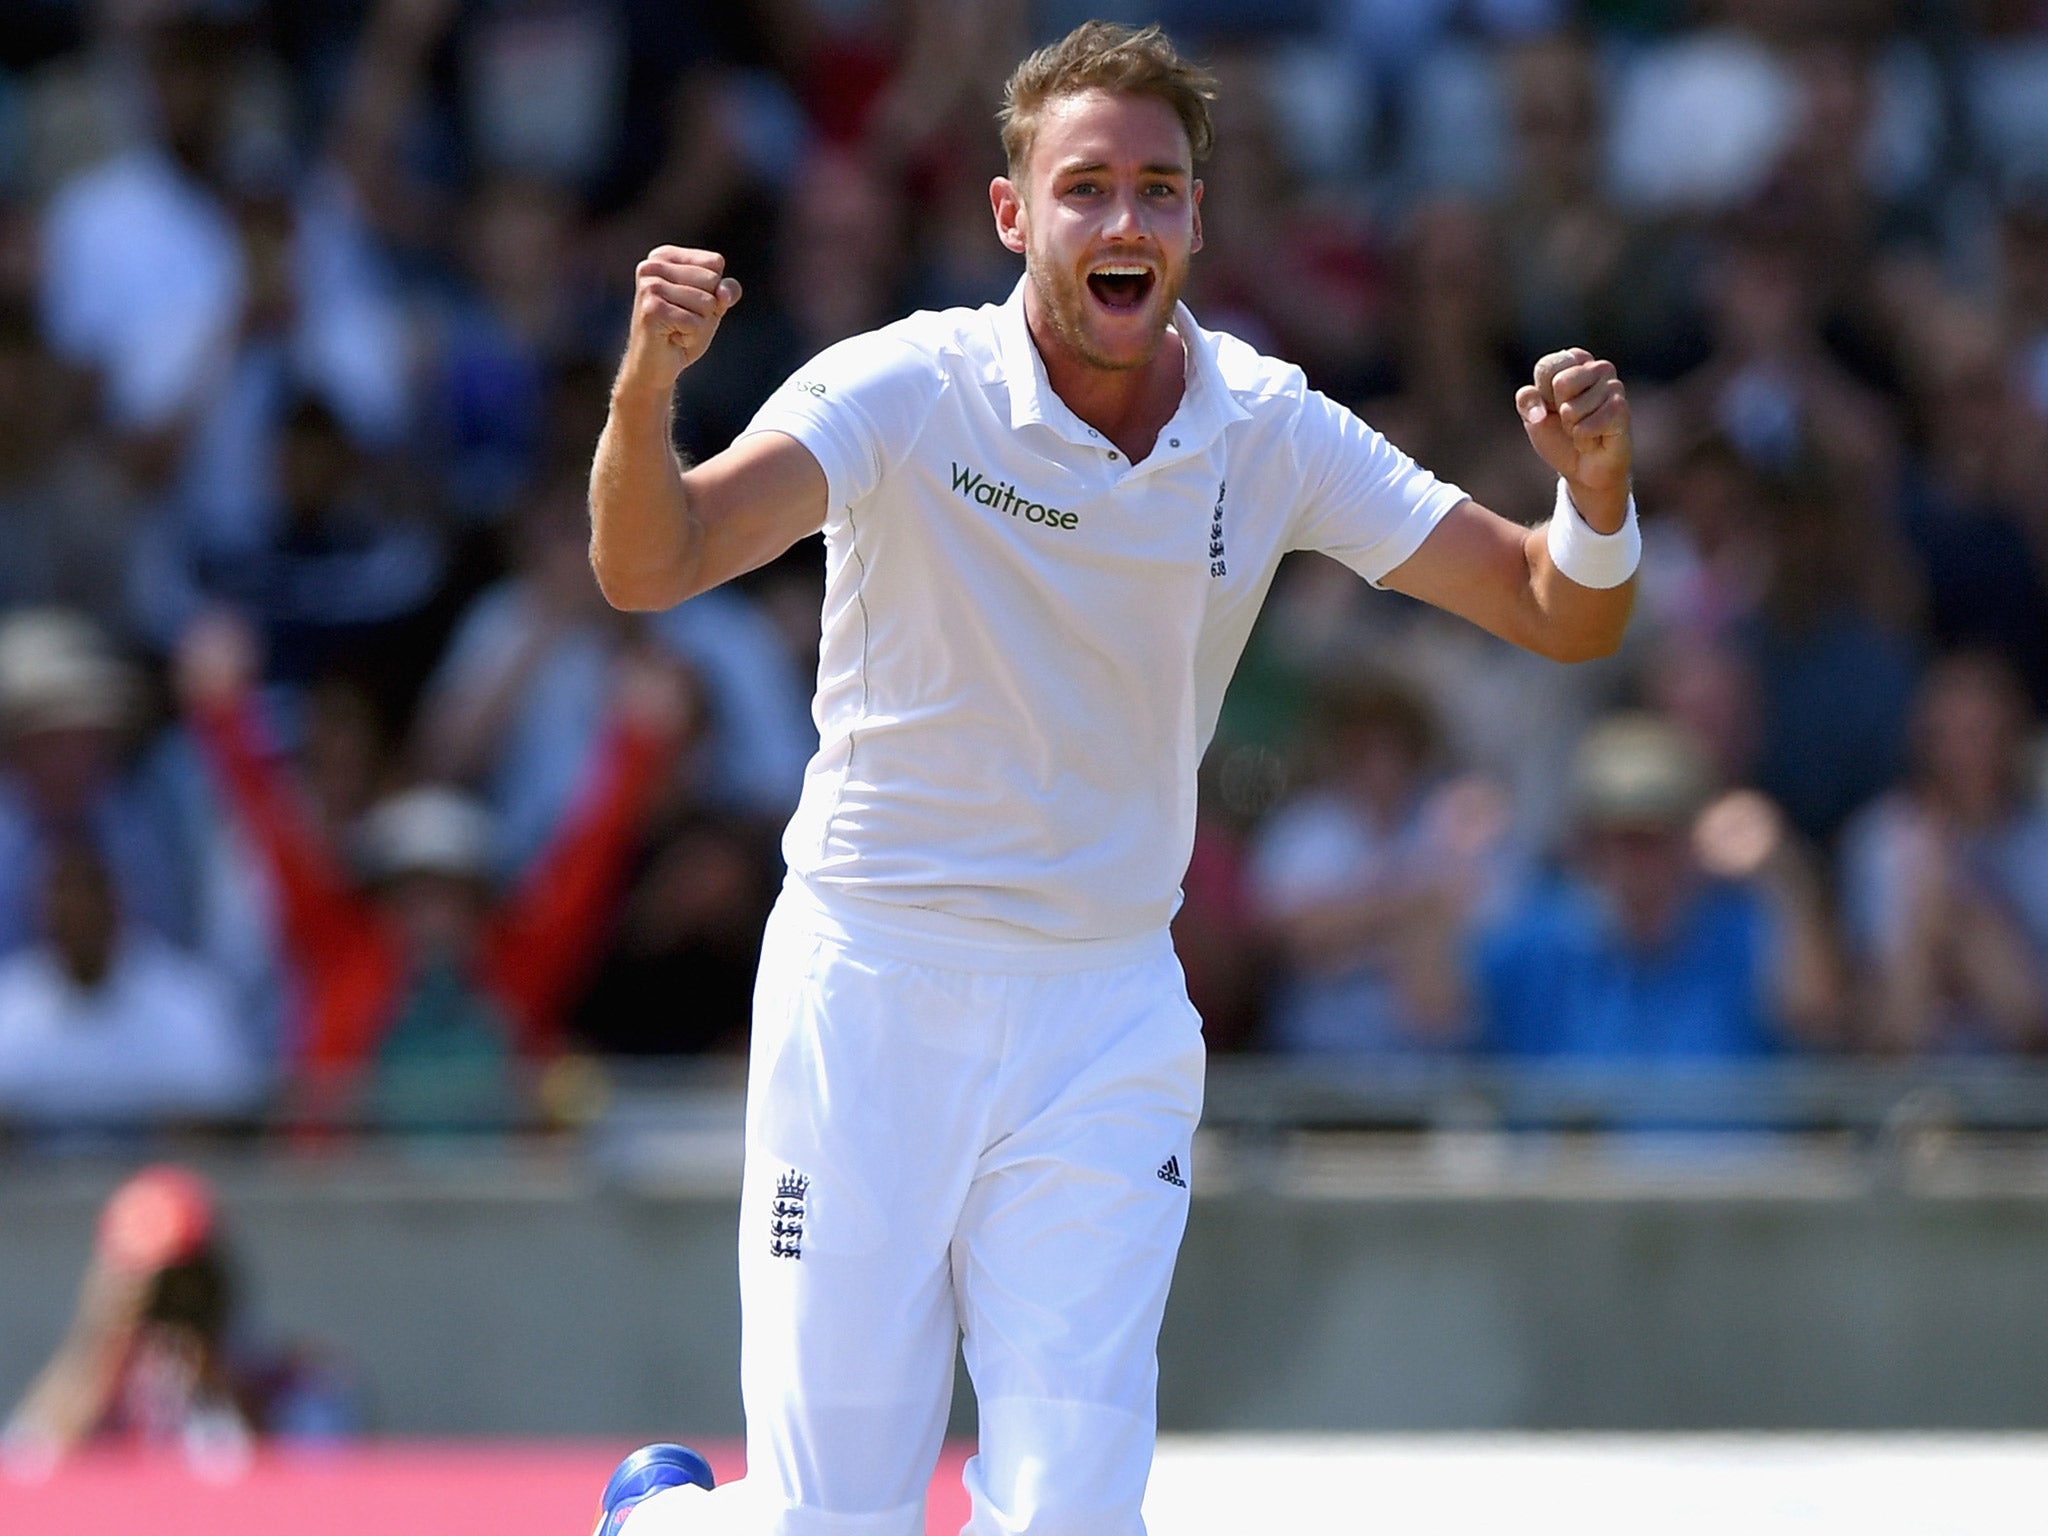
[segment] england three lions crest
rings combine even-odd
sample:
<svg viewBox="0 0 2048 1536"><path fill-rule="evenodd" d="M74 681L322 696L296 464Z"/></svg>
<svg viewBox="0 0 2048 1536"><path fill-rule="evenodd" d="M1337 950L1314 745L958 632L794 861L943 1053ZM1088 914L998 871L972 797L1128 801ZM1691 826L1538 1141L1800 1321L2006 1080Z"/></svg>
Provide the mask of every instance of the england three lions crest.
<svg viewBox="0 0 2048 1536"><path fill-rule="evenodd" d="M809 1177L792 1168L778 1180L771 1207L770 1254L777 1258L801 1259Z"/></svg>

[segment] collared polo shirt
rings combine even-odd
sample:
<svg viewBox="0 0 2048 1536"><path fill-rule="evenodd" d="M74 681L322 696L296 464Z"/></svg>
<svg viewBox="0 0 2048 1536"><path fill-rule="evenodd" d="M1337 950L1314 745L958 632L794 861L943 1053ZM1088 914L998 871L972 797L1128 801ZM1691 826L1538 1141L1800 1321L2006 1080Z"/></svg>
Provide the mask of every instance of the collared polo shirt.
<svg viewBox="0 0 2048 1536"><path fill-rule="evenodd" d="M1004 305L921 313L828 348L771 396L746 430L785 432L813 452L828 481L827 571L815 716L821 740L783 846L793 881L812 897L937 952L962 945L1072 946L1077 965L1092 943L1158 934L1174 913L1194 838L1197 766L1214 731L1224 691L1284 553L1323 550L1375 583L1408 558L1464 493L1423 470L1353 414L1307 386L1301 371L1175 312L1188 363L1183 401L1147 456L1135 465L1058 399L1025 323L1022 283Z"/></svg>

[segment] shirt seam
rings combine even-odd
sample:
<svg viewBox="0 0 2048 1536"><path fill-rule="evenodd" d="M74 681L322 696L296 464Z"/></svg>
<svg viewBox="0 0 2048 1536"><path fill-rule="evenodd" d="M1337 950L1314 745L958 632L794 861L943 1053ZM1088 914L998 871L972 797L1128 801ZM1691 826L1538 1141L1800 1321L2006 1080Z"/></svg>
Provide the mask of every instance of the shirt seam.
<svg viewBox="0 0 2048 1536"><path fill-rule="evenodd" d="M872 698L871 650L872 622L865 595L868 567L851 501L843 506L849 537L849 554L857 566L853 597L861 618L860 680L861 692L857 721L866 721ZM951 377L938 356L924 354L937 375L938 387L915 431L892 462L880 450L880 438L871 415L849 396L846 404L858 413L878 446L877 459L881 468L870 496L879 492L884 481L912 457L927 432L941 400L951 388ZM847 727L846 750L833 791L832 804L821 825L817 856L821 862L828 857L834 833L843 811L845 787L851 775L862 732L859 724Z"/></svg>
<svg viewBox="0 0 2048 1536"><path fill-rule="evenodd" d="M851 503L844 508L849 534L849 554L858 566L854 590L854 599L861 616L861 642L860 663L861 697L857 720L863 721L867 718L871 697L870 647L871 621L864 590L868 569L866 558L860 547L858 527ZM845 786L851 774L861 733L859 725L849 725L847 732L846 752L834 787L832 804L821 828L818 855L821 862L828 857L834 830L842 814Z"/></svg>

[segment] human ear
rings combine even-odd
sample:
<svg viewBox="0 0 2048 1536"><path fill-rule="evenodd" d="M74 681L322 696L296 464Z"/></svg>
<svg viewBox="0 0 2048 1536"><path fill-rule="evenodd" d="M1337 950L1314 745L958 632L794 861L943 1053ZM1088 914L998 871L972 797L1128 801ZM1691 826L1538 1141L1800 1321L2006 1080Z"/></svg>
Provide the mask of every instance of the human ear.
<svg viewBox="0 0 2048 1536"><path fill-rule="evenodd" d="M1022 190L1008 176L997 176L990 184L991 205L999 240L1013 253L1024 254L1027 247L1026 230L1027 208Z"/></svg>

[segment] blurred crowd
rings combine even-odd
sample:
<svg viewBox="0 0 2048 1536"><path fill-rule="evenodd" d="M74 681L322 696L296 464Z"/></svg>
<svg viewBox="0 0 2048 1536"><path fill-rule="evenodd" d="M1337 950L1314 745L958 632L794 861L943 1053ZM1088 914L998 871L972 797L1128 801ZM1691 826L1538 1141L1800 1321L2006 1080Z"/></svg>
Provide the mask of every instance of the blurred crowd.
<svg viewBox="0 0 2048 1536"><path fill-rule="evenodd" d="M1214 1048L1378 1059L1465 1055L1662 1061L1798 1053L2027 1053L2048 1044L2048 830L2038 738L2048 695L2048 5L2023 0L1181 0L1146 9L1055 0L10 0L0 42L0 1116L35 1138L132 1119L233 1120L276 1111L428 1129L526 1114L563 1060L733 1052L805 757L822 562L813 544L666 615L611 613L589 578L583 489L640 255L670 240L724 250L747 295L677 394L678 448L709 455L815 350L916 308L1001 301L1019 274L989 228L995 99L1019 56L1089 14L1164 22L1221 80L1193 310L1277 354L1486 505L1533 523L1554 492L1511 407L1536 355L1580 343L1617 362L1634 400L1647 559L1631 640L1611 662L1559 668L1303 556L1283 566L1205 769L1202 821L1177 936Z"/></svg>

